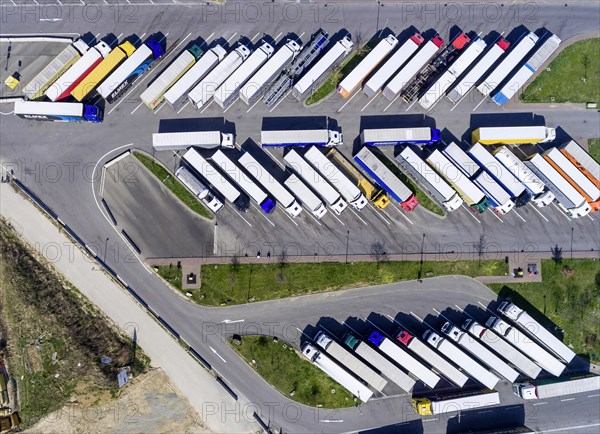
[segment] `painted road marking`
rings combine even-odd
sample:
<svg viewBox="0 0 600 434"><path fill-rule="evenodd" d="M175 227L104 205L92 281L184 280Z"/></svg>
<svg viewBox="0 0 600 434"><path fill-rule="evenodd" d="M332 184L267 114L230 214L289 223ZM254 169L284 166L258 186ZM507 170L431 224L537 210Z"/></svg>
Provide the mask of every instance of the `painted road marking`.
<svg viewBox="0 0 600 434"><path fill-rule="evenodd" d="M358 90L344 103L341 108L337 110L337 113L340 113L352 100L354 98L360 93L360 90Z"/></svg>
<svg viewBox="0 0 600 434"><path fill-rule="evenodd" d="M224 363L228 363L227 362L213 347L209 346L209 347L215 355L221 359Z"/></svg>

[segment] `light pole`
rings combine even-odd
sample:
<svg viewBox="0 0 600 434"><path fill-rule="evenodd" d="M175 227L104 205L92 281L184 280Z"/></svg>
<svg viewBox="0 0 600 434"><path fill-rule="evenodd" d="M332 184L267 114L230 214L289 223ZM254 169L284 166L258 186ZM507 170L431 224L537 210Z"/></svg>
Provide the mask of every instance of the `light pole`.
<svg viewBox="0 0 600 434"><path fill-rule="evenodd" d="M571 237L570 254L570 258L572 262L573 256L573 243L574 229L572 226L571 231Z"/></svg>
<svg viewBox="0 0 600 434"><path fill-rule="evenodd" d="M345 263L348 264L348 259L349 241L349 230L347 230L347 241L346 248Z"/></svg>
<svg viewBox="0 0 600 434"><path fill-rule="evenodd" d="M420 267L418 279L421 283L422 281L422 277L423 261L424 251L425 237L425 233L423 233L422 236L421 255L420 263Z"/></svg>
<svg viewBox="0 0 600 434"><path fill-rule="evenodd" d="M104 259L103 261L106 265L107 248L107 244L109 240L109 238L108 236L105 240L104 253Z"/></svg>
<svg viewBox="0 0 600 434"><path fill-rule="evenodd" d="M247 300L249 303L250 299L250 293L251 283L252 273L252 269L250 266L250 271L248 287Z"/></svg>

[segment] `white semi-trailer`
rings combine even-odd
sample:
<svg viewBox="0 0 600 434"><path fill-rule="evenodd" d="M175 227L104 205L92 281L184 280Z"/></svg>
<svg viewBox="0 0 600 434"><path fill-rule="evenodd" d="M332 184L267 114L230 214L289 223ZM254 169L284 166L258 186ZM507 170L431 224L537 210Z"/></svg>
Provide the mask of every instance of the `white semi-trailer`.
<svg viewBox="0 0 600 434"><path fill-rule="evenodd" d="M516 328L511 326L500 318L493 316L486 321L486 326L492 329L511 344L523 352L545 370L554 376L559 377L565 369L566 366L526 335L522 333Z"/></svg>
<svg viewBox="0 0 600 434"><path fill-rule="evenodd" d="M479 143L485 145L514 144L533 144L551 142L556 138L556 130L542 125L540 126L513 126L491 127L480 127L472 131L472 144Z"/></svg>
<svg viewBox="0 0 600 434"><path fill-rule="evenodd" d="M533 399L544 399L580 393L598 392L600 389L600 376L589 373L558 378L554 378L513 384L513 390L516 395L526 400Z"/></svg>
<svg viewBox="0 0 600 434"><path fill-rule="evenodd" d="M153 147L156 151L176 151L186 149L193 146L208 149L223 147L224 148L235 148L235 139L233 134L229 133L224 133L220 131L214 130L212 131L195 131L183 132L161 133L153 133L152 137Z"/></svg>
<svg viewBox="0 0 600 434"><path fill-rule="evenodd" d="M563 144L559 148L567 157L574 164L581 170L586 171L597 179L600 179L600 163L598 162L575 141L572 140Z"/></svg>
<svg viewBox="0 0 600 434"><path fill-rule="evenodd" d="M304 183L297 175L293 174L288 177L284 184L300 201L304 207L308 209L317 219L321 219L327 212L327 209L321 199L308 187Z"/></svg>
<svg viewBox="0 0 600 434"><path fill-rule="evenodd" d="M363 145L372 146L393 146L406 144L433 145L441 140L441 130L428 127L398 127L396 128L364 128L361 132L360 138Z"/></svg>
<svg viewBox="0 0 600 434"><path fill-rule="evenodd" d="M341 172L317 147L313 146L304 154L305 159L325 178L329 181L348 203L358 210L362 210L367 205L368 201L356 185Z"/></svg>
<svg viewBox="0 0 600 434"><path fill-rule="evenodd" d="M295 126L292 130L291 128L273 129L265 129L264 124L261 133L261 143L262 147L290 147L295 146L302 147L315 145L329 147L338 146L343 144L343 136L340 130L330 126L328 117L323 117L320 128L310 129L300 129ZM273 124L279 127L275 121Z"/></svg>
<svg viewBox="0 0 600 434"><path fill-rule="evenodd" d="M176 177L199 199L211 210L215 213L217 213L225 206L193 173L184 166L181 166L175 173Z"/></svg>
<svg viewBox="0 0 600 434"><path fill-rule="evenodd" d="M481 325L472 319L467 319L462 326L464 330L468 331L471 335L480 340L508 361L520 371L528 377L533 379L537 378L540 373L542 368L535 363L516 348L504 340L492 330Z"/></svg>
<svg viewBox="0 0 600 434"><path fill-rule="evenodd" d="M450 322L446 322L442 327L442 332L453 340L483 363L491 368L497 373L511 382L514 383L520 374L508 364L468 334Z"/></svg>
<svg viewBox="0 0 600 434"><path fill-rule="evenodd" d="M363 402L367 402L372 397L373 393L367 386L362 383L338 364L321 351L311 344L305 344L302 349L302 354L317 367L334 380L349 391Z"/></svg>
<svg viewBox="0 0 600 434"><path fill-rule="evenodd" d="M441 151L445 156L470 179L478 172L480 171L480 166L463 150L455 143L451 142Z"/></svg>
<svg viewBox="0 0 600 434"><path fill-rule="evenodd" d="M453 412L469 411L478 408L490 406L499 405L500 403L499 393L491 390L478 390L474 391L462 390L454 393L417 398L412 398L414 411L422 416L443 414Z"/></svg>
<svg viewBox="0 0 600 434"><path fill-rule="evenodd" d="M348 205L337 191L332 187L330 183L321 176L318 172L313 169L311 165L294 150L290 150L284 157L286 164L292 168L294 172L300 176L313 190L318 193L320 197L326 201L329 206L335 213L339 215L346 209Z"/></svg>
<svg viewBox="0 0 600 434"><path fill-rule="evenodd" d="M271 193L279 205L292 217L297 217L303 209L290 192L276 179L249 153L245 152L237 161L270 193Z"/></svg>
<svg viewBox="0 0 600 434"><path fill-rule="evenodd" d="M442 177L441 177L428 165L408 146L401 153L396 156L396 159L407 174L411 177L423 188L427 191L438 201L442 204L447 211L451 212L457 209L462 205L463 201L459 194L450 187Z"/></svg>
<svg viewBox="0 0 600 434"><path fill-rule="evenodd" d="M488 388L493 389L500 379L494 374L486 369L460 349L449 341L431 330L427 330L423 336L427 343L439 351L459 366L473 378Z"/></svg>

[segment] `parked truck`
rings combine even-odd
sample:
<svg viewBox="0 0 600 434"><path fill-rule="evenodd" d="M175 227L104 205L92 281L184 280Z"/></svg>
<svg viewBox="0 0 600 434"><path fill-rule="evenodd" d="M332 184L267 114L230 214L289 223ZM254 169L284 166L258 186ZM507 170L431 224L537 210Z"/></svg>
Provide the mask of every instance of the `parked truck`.
<svg viewBox="0 0 600 434"><path fill-rule="evenodd" d="M560 208L574 218L580 218L588 215L591 210L591 206L581 194L540 154L536 154L527 161L523 163L538 176L555 196L557 202Z"/></svg>
<svg viewBox="0 0 600 434"><path fill-rule="evenodd" d="M467 331L473 336L483 342L498 354L508 361L521 372L528 377L534 379L538 377L542 368L535 363L516 348L498 336L493 330L484 327L472 319L467 319L462 326L463 330Z"/></svg>
<svg viewBox="0 0 600 434"><path fill-rule="evenodd" d="M524 331L534 338L553 353L566 363L571 362L576 354L567 346L525 311L517 306L508 299L499 304L497 311L505 316L515 323Z"/></svg>
<svg viewBox="0 0 600 434"><path fill-rule="evenodd" d="M331 148L327 154L327 157L334 161L349 175L354 179L355 183L366 198L374 203L374 205L380 209L386 208L389 204L390 200L384 190L380 188L372 182L359 170L341 153L334 148Z"/></svg>
<svg viewBox="0 0 600 434"><path fill-rule="evenodd" d="M385 379L370 367L339 344L324 332L319 331L315 337L315 343L354 374L361 379L371 387L379 392L383 390L387 384L387 380Z"/></svg>
<svg viewBox="0 0 600 434"><path fill-rule="evenodd" d="M178 109L187 99L187 94L214 68L224 59L227 53L222 46L217 44L206 52L175 84L165 92L164 97L165 101L174 109Z"/></svg>
<svg viewBox="0 0 600 434"><path fill-rule="evenodd" d="M556 132L554 128L550 128L543 126L503 126L501 127L482 127L475 129L472 133L472 144L479 143L483 145L518 144L533 144L550 142L556 139Z"/></svg>
<svg viewBox="0 0 600 434"><path fill-rule="evenodd" d="M407 144L432 145L440 141L441 137L441 132L437 129L426 127L415 127L413 128L390 128L368 129L363 129L361 133L361 144L369 146L393 146Z"/></svg>
<svg viewBox="0 0 600 434"><path fill-rule="evenodd" d="M513 390L516 395L526 400L535 399L544 399L574 394L590 392L598 392L600 389L600 376L588 373L555 378L513 384Z"/></svg>
<svg viewBox="0 0 600 434"><path fill-rule="evenodd" d="M503 360L489 350L483 345L456 326L450 322L447 322L442 326L441 331L480 361L491 368L497 373L508 380L509 382L514 383L520 374Z"/></svg>
<svg viewBox="0 0 600 434"><path fill-rule="evenodd" d="M450 394L436 395L412 399L414 411L422 416L443 414L453 412L469 411L478 408L492 406L501 404L498 392L490 390L461 390Z"/></svg>
<svg viewBox="0 0 600 434"><path fill-rule="evenodd" d="M319 197L306 186L303 181L294 174L291 174L284 183L284 184L300 201L304 207L308 209L317 219L321 219L327 212L327 208Z"/></svg>
<svg viewBox="0 0 600 434"><path fill-rule="evenodd" d="M576 142L571 140L563 144L559 148L564 155L577 167L583 172L597 179L600 179L600 164Z"/></svg>
<svg viewBox="0 0 600 434"><path fill-rule="evenodd" d="M499 58L503 55L510 45L507 41L500 37L498 41L476 62L462 79L450 90L446 96L452 103L456 104L482 79Z"/></svg>
<svg viewBox="0 0 600 434"><path fill-rule="evenodd" d="M398 43L398 41L394 35L389 35L379 42L367 55L340 83L337 90L343 98L348 98L362 83L369 74L382 62Z"/></svg>
<svg viewBox="0 0 600 434"><path fill-rule="evenodd" d="M107 77L97 89L98 93L109 103L113 103L131 87L135 81L149 69L155 61L163 55L165 51L159 42L155 39L150 39L142 45L112 73Z"/></svg>
<svg viewBox="0 0 600 434"><path fill-rule="evenodd" d="M366 198L354 183L349 180L317 147L314 146L309 148L304 157L323 177L327 179L342 196L344 200L358 210L362 210L368 203Z"/></svg>
<svg viewBox="0 0 600 434"><path fill-rule="evenodd" d="M318 172L314 170L308 162L292 149L284 157L286 164L292 168L294 172L304 180L329 206L335 213L339 215L346 209L348 205L337 191L332 187L330 183L321 176Z"/></svg>
<svg viewBox="0 0 600 434"><path fill-rule="evenodd" d="M302 147L315 145L329 147L338 146L343 144L343 136L340 130L330 126L328 118L323 117L321 124L318 128L308 129L291 128L273 129L266 129L264 123L261 132L261 143L262 147L288 147L295 146ZM277 121L273 117L268 120Z"/></svg>
<svg viewBox="0 0 600 434"><path fill-rule="evenodd" d="M176 177L199 199L214 213L218 213L224 206L224 204L189 170L185 166L181 166L175 173Z"/></svg>
<svg viewBox="0 0 600 434"><path fill-rule="evenodd" d="M409 394L416 382L413 378L408 375L376 350L369 346L364 342L360 340L351 333L347 333L344 338L344 343L359 356L366 361L383 375L396 384L403 390Z"/></svg>
<svg viewBox="0 0 600 434"><path fill-rule="evenodd" d="M222 108L226 109L231 104L232 104L239 95L240 90L264 63L270 58L275 49L269 43L265 42L251 54L245 62L230 75L216 91L214 97L215 102Z"/></svg>
<svg viewBox="0 0 600 434"><path fill-rule="evenodd" d="M70 45L65 48L47 65L23 88L23 93L28 100L35 100L41 98L49 87L89 50L89 45L82 40L78 39Z"/></svg>
<svg viewBox="0 0 600 434"><path fill-rule="evenodd" d="M188 99L193 106L197 109L201 108L211 100L217 90L225 81L229 77L237 70L250 55L251 51L247 46L240 44L237 48L232 51L188 93Z"/></svg>
<svg viewBox="0 0 600 434"><path fill-rule="evenodd" d="M475 185L472 181L439 150L435 150L427 157L426 161L460 194L462 198L470 207L475 213L484 213L490 206L490 202L480 188Z"/></svg>
<svg viewBox="0 0 600 434"><path fill-rule="evenodd" d="M14 114L20 118L41 121L66 122L87 122L98 123L103 121L103 114L100 108L96 106L79 103L74 103L62 102L58 103L35 101L16 101L14 107Z"/></svg>
<svg viewBox="0 0 600 434"><path fill-rule="evenodd" d="M473 378L488 388L493 389L500 379L494 374L486 369L447 339L443 338L438 333L428 330L424 333L423 338L430 345L458 365Z"/></svg>
<svg viewBox="0 0 600 434"><path fill-rule="evenodd" d="M330 358L324 353L312 345L307 343L302 348L302 354L313 364L363 402L367 402L372 397L373 393L369 388L344 369L344 368Z"/></svg>
<svg viewBox="0 0 600 434"><path fill-rule="evenodd" d="M486 97L490 95L507 77L528 54L538 41L539 37L532 32L530 32L518 41L499 64L492 71L485 79L482 83L477 86L478 91Z"/></svg>
<svg viewBox="0 0 600 434"><path fill-rule="evenodd" d="M456 191L455 191L429 166L409 146L395 157L406 174L412 178L425 190L443 206L447 211L451 212L457 209L462 205L463 201Z"/></svg>
<svg viewBox="0 0 600 434"><path fill-rule="evenodd" d="M381 187L395 200L396 200L405 211L412 211L420 203L412 191L389 169L386 166L368 147L363 147L354 157L354 161L370 176L374 179L377 184Z"/></svg>
<svg viewBox="0 0 600 434"><path fill-rule="evenodd" d="M350 34L348 34L334 44L332 48L325 53L318 62L308 70L293 87L292 95L299 100L305 98L308 94L316 89L316 88L325 77L327 72L334 68L351 52L353 45Z"/></svg>
<svg viewBox="0 0 600 434"><path fill-rule="evenodd" d="M248 171L275 199L280 206L291 216L295 218L299 215L302 210L301 206L290 192L276 179L249 153L245 152L238 160L238 163Z"/></svg>
<svg viewBox="0 0 600 434"><path fill-rule="evenodd" d="M493 316L486 321L486 326L497 332L501 337L520 350L533 360L546 371L558 378L563 372L566 366L526 335L522 333L516 328L511 326L500 318Z"/></svg>
<svg viewBox="0 0 600 434"><path fill-rule="evenodd" d="M513 74L509 78L501 89L494 94L492 98L495 103L499 105L503 105L511 99L525 84L533 75L548 59L559 47L561 40L555 34L546 39L543 43L535 52L527 62Z"/></svg>
<svg viewBox="0 0 600 434"><path fill-rule="evenodd" d="M111 47L102 40L87 51L63 74L46 90L45 95L52 101L61 101L66 99L71 96L71 91L89 74L94 70L111 51Z"/></svg>
<svg viewBox="0 0 600 434"><path fill-rule="evenodd" d="M183 158L195 171L208 181L210 185L226 199L232 203L237 209L243 212L247 212L249 207L249 198L238 190L214 167L209 163L194 149L190 148L184 155Z"/></svg>
<svg viewBox="0 0 600 434"><path fill-rule="evenodd" d="M183 132L161 133L153 133L152 139L154 151L176 151L189 148L193 146L208 149L223 147L224 148L234 148L235 139L233 133L226 133L216 130L211 131L197 131Z"/></svg>
<svg viewBox="0 0 600 434"><path fill-rule="evenodd" d="M197 45L192 45L181 53L140 95L141 100L149 109L154 110L164 99L164 94L186 73L203 54L203 50Z"/></svg>
<svg viewBox="0 0 600 434"><path fill-rule="evenodd" d="M393 361L405 369L422 382L433 390L440 381L440 377L419 361L412 356L404 349L395 344L390 340L374 329L369 335L368 340Z"/></svg>
<svg viewBox="0 0 600 434"><path fill-rule="evenodd" d="M386 83L406 62L419 48L424 41L424 38L417 32L403 44L400 47L373 75L366 83L363 88L363 92L370 98L371 98L378 94Z"/></svg>
<svg viewBox="0 0 600 434"><path fill-rule="evenodd" d="M464 387L468 380L467 376L453 365L414 336L405 329L401 328L396 338L398 342L405 346L423 360L427 361L434 369L453 383L461 388Z"/></svg>

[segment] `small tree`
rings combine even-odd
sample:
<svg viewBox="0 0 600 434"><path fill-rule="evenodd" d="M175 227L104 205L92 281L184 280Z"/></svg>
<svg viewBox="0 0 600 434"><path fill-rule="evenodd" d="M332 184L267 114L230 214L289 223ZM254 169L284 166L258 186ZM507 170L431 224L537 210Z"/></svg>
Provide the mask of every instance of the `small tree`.
<svg viewBox="0 0 600 434"><path fill-rule="evenodd" d="M551 254L552 254L551 258L554 262L555 264L555 268L560 264L562 263L562 249L563 248L556 245L551 249Z"/></svg>
<svg viewBox="0 0 600 434"><path fill-rule="evenodd" d="M239 258L237 254L235 254L231 257L230 262L230 280L232 283L235 282L238 273L240 268L240 263Z"/></svg>
<svg viewBox="0 0 600 434"><path fill-rule="evenodd" d="M478 242L474 243L474 248L478 255L478 266L481 267L481 261L484 254L485 253L486 243L484 234L481 234L479 238Z"/></svg>
<svg viewBox="0 0 600 434"><path fill-rule="evenodd" d="M279 268L280 268L279 280L282 281L284 280L284 269L287 265L287 255L285 249L284 247L278 257Z"/></svg>
<svg viewBox="0 0 600 434"><path fill-rule="evenodd" d="M380 242L381 241L377 241L371 244L371 256L376 262L377 266L377 270L379 270L381 262L385 262L388 258L385 249L384 243Z"/></svg>

